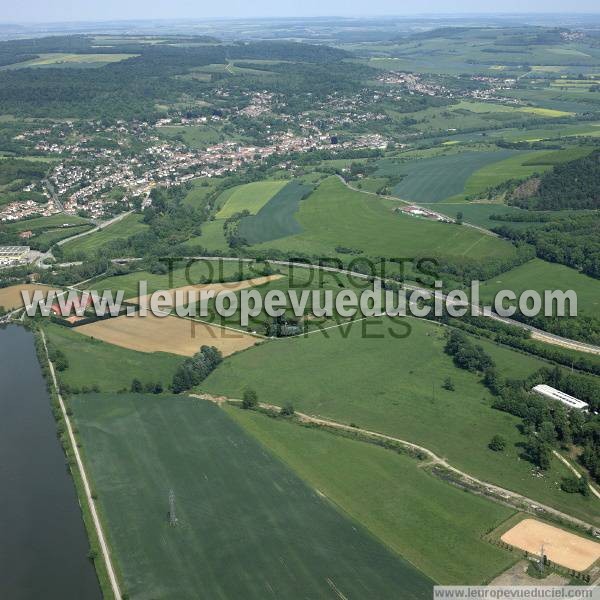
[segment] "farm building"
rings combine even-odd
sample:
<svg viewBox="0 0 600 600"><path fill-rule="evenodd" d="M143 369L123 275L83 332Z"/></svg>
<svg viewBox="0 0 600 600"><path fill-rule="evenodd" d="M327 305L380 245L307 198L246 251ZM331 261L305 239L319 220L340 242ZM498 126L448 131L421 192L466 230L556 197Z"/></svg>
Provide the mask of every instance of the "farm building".
<svg viewBox="0 0 600 600"><path fill-rule="evenodd" d="M532 391L544 397L559 401L560 402L569 408L587 411L589 405L585 402L578 399L552 387L544 384L540 384L533 387Z"/></svg>

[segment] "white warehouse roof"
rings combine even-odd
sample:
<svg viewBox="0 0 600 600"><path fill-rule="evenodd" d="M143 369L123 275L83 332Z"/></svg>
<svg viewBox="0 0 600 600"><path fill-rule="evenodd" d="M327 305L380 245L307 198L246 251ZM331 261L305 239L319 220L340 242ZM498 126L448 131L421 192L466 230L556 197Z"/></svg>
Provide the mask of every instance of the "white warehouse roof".
<svg viewBox="0 0 600 600"><path fill-rule="evenodd" d="M552 387L544 384L533 386L532 391L537 393L545 397L556 400L569 407L581 410L587 410L589 404Z"/></svg>

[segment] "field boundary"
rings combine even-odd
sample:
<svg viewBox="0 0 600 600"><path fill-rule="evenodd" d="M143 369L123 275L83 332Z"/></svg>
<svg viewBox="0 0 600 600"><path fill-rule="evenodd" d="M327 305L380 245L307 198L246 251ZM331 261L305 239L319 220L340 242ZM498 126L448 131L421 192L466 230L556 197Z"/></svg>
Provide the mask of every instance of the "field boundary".
<svg viewBox="0 0 600 600"><path fill-rule="evenodd" d="M115 600L122 600L122 595L112 562L109 549L92 493L91 487L85 469L77 444L73 428L61 394L59 389L54 367L50 359L44 332L40 330L41 337L46 359L48 363L53 387L56 393L62 415L66 425L72 452L75 457L79 473L85 492L85 499L89 509L96 532L111 587Z"/></svg>
<svg viewBox="0 0 600 600"><path fill-rule="evenodd" d="M435 476L474 494L481 495L522 512L538 516L544 516L550 521L568 525L578 530L586 532L599 529L592 524L572 516L518 493L479 479L453 466L428 448L400 438L296 411L291 419L300 425L317 427L330 432L349 436L359 441L376 444L385 448L405 452L409 455L420 460L428 460L427 468ZM192 397L215 403L219 406L226 403L241 407L242 400L221 396L201 393L199 394L188 394ZM259 402L257 408L270 414L280 414L282 406Z"/></svg>

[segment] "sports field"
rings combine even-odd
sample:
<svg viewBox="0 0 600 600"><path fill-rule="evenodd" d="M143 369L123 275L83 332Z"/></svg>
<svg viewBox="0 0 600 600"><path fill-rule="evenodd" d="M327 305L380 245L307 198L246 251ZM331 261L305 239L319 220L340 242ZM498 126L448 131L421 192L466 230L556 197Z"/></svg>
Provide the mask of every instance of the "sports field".
<svg viewBox="0 0 600 600"><path fill-rule="evenodd" d="M193 356L204 345L215 346L225 357L256 344L258 338L236 331L232 331L205 323L171 316L157 317L150 313L146 316L121 316L102 320L74 328L75 332L125 348L143 352L162 352L185 356Z"/></svg>
<svg viewBox="0 0 600 600"><path fill-rule="evenodd" d="M73 398L70 403L112 552L118 564L123 587L130 598L239 598L261 600L266 598L397 599L430 599L433 582L366 532L360 525L340 512L245 432L216 405L186 397L123 395L87 395ZM169 490L174 492L177 525L169 526Z"/></svg>
<svg viewBox="0 0 600 600"><path fill-rule="evenodd" d="M256 214L267 202L289 182L286 180L265 180L242 185L226 191L227 196L225 201L216 215L217 219L225 219L236 213L247 210L252 214Z"/></svg>
<svg viewBox="0 0 600 600"><path fill-rule="evenodd" d="M518 430L519 418L491 408L493 399L482 383L480 375L457 368L443 349L445 344L444 329L435 324L414 319L374 319L302 338L275 340L231 357L225 361L201 384L200 390L240 399L245 387L255 388L261 401L282 405L288 403L305 412L381 432L423 445L462 469L485 480L504 486L581 517L600 524L600 514L593 499L563 492L553 483L568 475L567 467L554 460L549 476L540 478L532 476L530 463L521 459L523 437ZM524 378L548 363L494 344L486 340L474 340L492 356L502 377ZM495 434L501 434L507 441L505 452L492 452L487 445ZM442 385L448 376L454 382L455 391L444 390ZM411 328L408 337L397 339L408 332L407 325Z"/></svg>
<svg viewBox="0 0 600 600"><path fill-rule="evenodd" d="M382 256L391 257L446 254L484 257L491 256L511 256L514 252L513 246L506 242L464 227L419 219L394 212L398 204L347 188L337 177L330 177L322 182L308 198L300 203L296 218L302 229L302 233L257 245L259 249L272 248L317 254L330 255L340 246L359 249L371 256Z"/></svg>
<svg viewBox="0 0 600 600"><path fill-rule="evenodd" d="M125 239L136 233L146 230L148 226L142 222L142 215L134 214L130 214L121 220L113 224L107 226L98 231L74 240L66 242L63 246L64 252L70 255L78 253L94 253L98 251L102 245L112 240Z"/></svg>
<svg viewBox="0 0 600 600"><path fill-rule="evenodd" d="M513 557L505 551L483 540L482 536L511 515L510 509L477 496L465 493L433 476L416 460L370 444L354 441L316 429L302 427L279 419L272 419L254 412L227 407L228 414L296 472L299 476L325 496L352 518L364 525L370 532L435 580L447 584L478 584L489 580L513 562Z"/></svg>
<svg viewBox="0 0 600 600"><path fill-rule="evenodd" d="M550 561L557 563L569 569L573 569L580 572L587 569L600 558L600 544L545 523L528 518L523 520L501 536L502 541L540 557L542 547L545 554Z"/></svg>

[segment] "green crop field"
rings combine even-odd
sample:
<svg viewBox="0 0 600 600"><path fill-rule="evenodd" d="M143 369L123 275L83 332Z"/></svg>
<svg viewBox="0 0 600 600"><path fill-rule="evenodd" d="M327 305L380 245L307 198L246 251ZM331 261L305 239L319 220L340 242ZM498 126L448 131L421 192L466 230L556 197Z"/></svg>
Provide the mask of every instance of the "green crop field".
<svg viewBox="0 0 600 600"><path fill-rule="evenodd" d="M546 164L536 161L543 161L543 155L549 153L543 152L533 152L529 153L522 153L488 164L471 174L467 180L464 189L464 195L470 195L479 194L490 188L497 186L506 181L512 179L525 179L535 174L542 173L552 168L552 164Z"/></svg>
<svg viewBox="0 0 600 600"><path fill-rule="evenodd" d="M73 389L92 388L95 384L104 392L113 392L130 388L132 379L137 378L144 384L161 382L165 389L171 382L174 372L182 361L182 357L164 353L147 353L130 350L81 335L61 325L49 323L44 327L50 343L64 353L68 361L68 367L58 374L61 381L67 384Z"/></svg>
<svg viewBox="0 0 600 600"><path fill-rule="evenodd" d="M361 523L373 534L436 581L446 584L479 584L487 581L514 562L511 554L483 540L482 536L512 515L511 509L462 491L429 474L416 460L376 446L343 438L333 434L288 423L282 419L272 419L254 412L228 407L227 412L265 446L280 458L313 487L317 489L352 518Z"/></svg>
<svg viewBox="0 0 600 600"><path fill-rule="evenodd" d="M247 386L256 389L261 400L280 405L290 402L300 410L393 435L424 445L457 466L476 476L520 492L573 514L600 523L600 513L591 499L565 494L553 483L566 474L566 467L555 461L549 475L542 478L533 477L531 464L521 459L519 443L524 440L517 428L519 418L491 409L492 397L480 381L480 376L457 368L443 350L445 342L444 329L432 323L408 319L412 332L404 339L396 339L386 329L390 327L398 334L406 333L405 321L371 320L353 324L350 330L333 330L303 338L280 340L259 346L229 358L212 373L200 386L204 391L239 398ZM548 363L481 339L480 343L493 358L503 376L521 379ZM494 434L501 434L509 441L505 453L493 453L486 447ZM454 380L456 391L447 391L441 387L447 376Z"/></svg>
<svg viewBox="0 0 600 600"><path fill-rule="evenodd" d="M489 163L472 173L467 180L464 187L464 195L468 196L482 193L488 189L499 185L508 180L516 180L525 179L535 174L540 174L551 169L553 166L585 156L592 151L592 147L576 146L561 150L547 151L522 152L498 161ZM461 194L451 199L459 201L465 197Z"/></svg>
<svg viewBox="0 0 600 600"><path fill-rule="evenodd" d="M66 242L63 247L65 254L72 255L76 253L82 252L87 254L96 252L104 244L112 240L125 239L135 234L145 230L148 226L142 222L142 216L138 214L130 214L121 220L105 227L98 231L74 240Z"/></svg>
<svg viewBox="0 0 600 600"><path fill-rule="evenodd" d="M268 180L262 181L254 182L238 186L228 191L227 198L220 210L216 215L218 219L224 219L244 210L248 210L252 214L256 214L276 194L288 183L286 180Z"/></svg>
<svg viewBox="0 0 600 600"><path fill-rule="evenodd" d="M254 215L244 218L240 224L240 234L249 244L255 244L296 234L300 232L301 228L294 216L300 205L301 200L311 192L312 186L305 184L297 179L288 183L276 192L270 200ZM224 210L228 208L234 197L228 200Z"/></svg>
<svg viewBox="0 0 600 600"><path fill-rule="evenodd" d="M96 281L92 284L93 288L99 290L109 289L114 290L123 290L125 299L139 296L139 281L146 281L148 294L158 290L168 290L174 288L204 283L213 283L225 280L230 280L239 274L240 280L258 276L255 267L247 263L236 261L218 261L186 259L173 259L171 272L167 272L163 274L156 274L145 271L136 271L131 273L104 278Z"/></svg>
<svg viewBox="0 0 600 600"><path fill-rule="evenodd" d="M526 290L537 290L543 296L544 290L567 290L571 289L577 292L578 302L578 312L595 316L600 318L600 281L581 273L569 267L555 263L550 263L537 258L483 283L480 290L481 302L491 302L492 298L501 290L512 290L518 295Z"/></svg>
<svg viewBox="0 0 600 600"><path fill-rule="evenodd" d="M82 225L89 224L89 220L73 215L66 215L61 213L45 217L39 217L8 224L5 227L9 230L19 232L29 230L35 232L40 230L53 229L67 225Z"/></svg>
<svg viewBox="0 0 600 600"><path fill-rule="evenodd" d="M495 256L511 256L514 252L514 247L506 242L467 228L420 219L393 211L399 204L357 191L351 190L336 178L332 177L323 181L307 199L301 202L296 218L302 229L302 233L257 245L256 249L271 248L325 255L333 253L336 247L356 248L372 256L413 256L424 254L476 255L480 257Z"/></svg>
<svg viewBox="0 0 600 600"><path fill-rule="evenodd" d="M87 395L73 398L70 403L111 550L117 562L125 594L132 598L238 598L262 600L266 598L334 598L423 599L431 597L433 582L406 561L390 551L363 528L333 507L215 405L187 397L126 395ZM177 526L170 526L168 518L170 489L175 495Z"/></svg>
<svg viewBox="0 0 600 600"><path fill-rule="evenodd" d="M393 188L393 194L408 201L423 202L438 202L464 193L466 183L473 173L491 163L496 163L512 155L514 151L504 150L493 152L467 152L406 163L387 164L384 160L375 175L404 175L402 181Z"/></svg>
<svg viewBox="0 0 600 600"><path fill-rule="evenodd" d="M68 68L101 67L108 64L118 62L138 56L137 54L84 54L62 53L41 53L38 57L22 62L8 65L0 68L0 70L9 70L27 68Z"/></svg>

